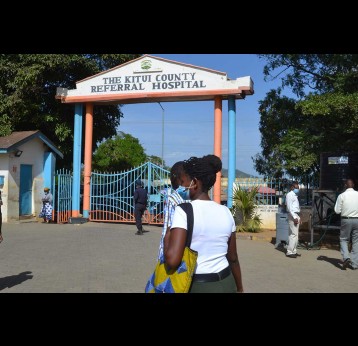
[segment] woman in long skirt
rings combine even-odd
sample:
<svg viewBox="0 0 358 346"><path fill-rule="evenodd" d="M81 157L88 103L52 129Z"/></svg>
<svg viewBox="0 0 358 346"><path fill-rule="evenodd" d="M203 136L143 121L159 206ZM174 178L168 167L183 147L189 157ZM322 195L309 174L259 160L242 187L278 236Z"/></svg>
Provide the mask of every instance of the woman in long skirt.
<svg viewBox="0 0 358 346"><path fill-rule="evenodd" d="M45 186L44 191L44 196L42 199L43 205L41 211L39 215L40 218L43 218L44 221L43 222L49 223L52 219L52 210L53 212L52 202L53 198L49 188Z"/></svg>

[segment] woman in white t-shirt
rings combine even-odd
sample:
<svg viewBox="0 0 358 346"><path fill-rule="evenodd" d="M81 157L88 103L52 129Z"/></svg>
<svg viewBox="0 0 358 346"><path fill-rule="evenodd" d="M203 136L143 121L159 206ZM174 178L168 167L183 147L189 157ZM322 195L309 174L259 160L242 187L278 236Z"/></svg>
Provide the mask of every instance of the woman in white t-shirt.
<svg viewBox="0 0 358 346"><path fill-rule="evenodd" d="M198 252L197 266L189 293L212 293L217 292L224 293L243 292L240 264L238 258L236 244L236 229L233 217L228 208L211 200L208 192L216 182L216 173L222 170L222 162L216 155L208 155L201 158L193 157L183 163L184 172L181 177L181 185L185 187L193 207L194 217L194 223L191 248ZM164 238L164 254L167 265L172 268L177 268L181 261L185 247L187 222L186 214L179 205L175 210L171 229Z"/></svg>

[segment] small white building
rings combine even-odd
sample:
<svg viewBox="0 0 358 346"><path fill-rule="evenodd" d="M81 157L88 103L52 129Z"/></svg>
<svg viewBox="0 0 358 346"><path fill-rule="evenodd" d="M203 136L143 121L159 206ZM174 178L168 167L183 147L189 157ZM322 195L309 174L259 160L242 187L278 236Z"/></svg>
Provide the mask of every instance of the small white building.
<svg viewBox="0 0 358 346"><path fill-rule="evenodd" d="M63 154L58 150L50 140L39 131L19 131L7 136L0 137L0 189L2 196L3 206L1 206L3 222L9 222L35 216L40 212L42 204L41 200L44 187L49 187L53 192L53 178L55 173L56 155L63 158Z"/></svg>

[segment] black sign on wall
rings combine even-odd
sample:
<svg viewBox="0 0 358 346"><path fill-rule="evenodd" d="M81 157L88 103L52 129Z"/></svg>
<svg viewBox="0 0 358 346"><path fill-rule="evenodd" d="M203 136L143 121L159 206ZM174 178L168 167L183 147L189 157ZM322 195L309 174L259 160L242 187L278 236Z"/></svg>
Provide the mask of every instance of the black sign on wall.
<svg viewBox="0 0 358 346"><path fill-rule="evenodd" d="M320 190L331 190L339 192L342 192L344 188L344 181L349 178L354 179L355 185L357 189L358 185L358 153L336 152L334 153L330 152L328 153L321 153L320 158Z"/></svg>

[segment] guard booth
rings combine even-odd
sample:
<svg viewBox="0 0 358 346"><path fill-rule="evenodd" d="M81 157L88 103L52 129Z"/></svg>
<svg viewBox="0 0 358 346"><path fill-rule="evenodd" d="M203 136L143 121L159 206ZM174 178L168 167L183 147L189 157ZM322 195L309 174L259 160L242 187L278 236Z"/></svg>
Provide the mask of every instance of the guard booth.
<svg viewBox="0 0 358 346"><path fill-rule="evenodd" d="M358 186L358 153L342 152L328 152L320 154L320 180L319 189L313 190L312 203L310 246L314 245L314 232L318 233L321 241L327 232L333 231L335 234L339 235L340 225L340 215L338 215L334 212L334 208L338 195L344 191L344 183L346 179L350 178L355 181L356 186Z"/></svg>

